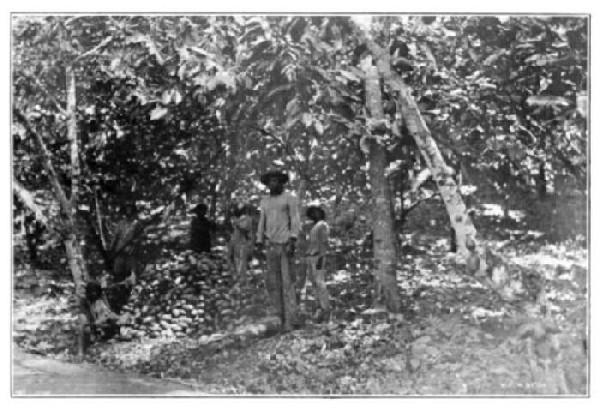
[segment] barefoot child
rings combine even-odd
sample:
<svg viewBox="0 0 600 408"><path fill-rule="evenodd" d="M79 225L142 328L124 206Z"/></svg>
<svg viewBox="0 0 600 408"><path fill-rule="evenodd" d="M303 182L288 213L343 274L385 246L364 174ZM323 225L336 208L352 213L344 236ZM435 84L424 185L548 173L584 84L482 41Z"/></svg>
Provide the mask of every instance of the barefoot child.
<svg viewBox="0 0 600 408"><path fill-rule="evenodd" d="M321 310L317 319L320 322L329 320L330 314L330 309L329 296L325 282L325 257L329 248L329 227L325 219L325 212L320 206L309 206L306 211L307 218L314 223L310 231L307 252L308 274L313 286L316 290L320 308Z"/></svg>
<svg viewBox="0 0 600 408"><path fill-rule="evenodd" d="M253 224L251 207L248 205L240 205L234 212L232 219L233 232L230 239L229 246L229 255L230 267L242 291L245 287L247 282L247 274L246 270L253 243L252 234L252 230Z"/></svg>

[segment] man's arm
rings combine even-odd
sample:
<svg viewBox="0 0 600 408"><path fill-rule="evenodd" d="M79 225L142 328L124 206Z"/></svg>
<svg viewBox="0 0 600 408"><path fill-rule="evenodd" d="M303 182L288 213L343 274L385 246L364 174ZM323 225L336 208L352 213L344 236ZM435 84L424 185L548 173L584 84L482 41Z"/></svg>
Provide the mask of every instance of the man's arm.
<svg viewBox="0 0 600 408"><path fill-rule="evenodd" d="M294 195L288 194L288 201L290 220L290 234L292 239L297 239L299 235L301 226L300 220L299 207L299 201Z"/></svg>

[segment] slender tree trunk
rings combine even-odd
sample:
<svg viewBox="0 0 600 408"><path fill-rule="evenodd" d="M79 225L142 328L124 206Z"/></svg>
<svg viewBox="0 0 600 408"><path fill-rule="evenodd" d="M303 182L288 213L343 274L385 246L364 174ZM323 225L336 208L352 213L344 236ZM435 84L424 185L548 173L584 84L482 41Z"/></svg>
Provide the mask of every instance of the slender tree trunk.
<svg viewBox="0 0 600 408"><path fill-rule="evenodd" d="M298 200L298 209L301 221L301 227L299 235L297 239L296 247L297 253L302 257L308 249L307 232L305 221L307 183L306 179L300 174L300 179L298 184L298 188L296 192ZM295 257L295 262L291 268L292 277L297 291L297 299L299 299L299 294L303 287L306 281L307 265L299 262L300 258L299 256Z"/></svg>
<svg viewBox="0 0 600 408"><path fill-rule="evenodd" d="M67 237L65 243L68 261L71 271L75 286L76 293L82 297L85 292L85 285L88 279L88 275L83 253L83 235L78 227L78 216L77 212L79 201L79 188L81 171L79 160L79 143L77 135L76 88L76 82L73 67L68 65L66 68L67 100L66 110L67 112L67 136L70 143L71 173L71 182L70 209Z"/></svg>
<svg viewBox="0 0 600 408"><path fill-rule="evenodd" d="M376 141L372 140L369 146L369 176L371 188L373 229L373 252L376 263L376 277L383 295L383 300L389 311L399 312L399 295L396 276L397 255L392 215L390 205L391 195L388 181L385 175L385 169L387 165L385 147ZM384 119L381 90L379 80L379 76L377 68L369 64L365 64L364 68L366 75L365 87L366 93L366 104L371 117L375 121Z"/></svg>
<svg viewBox="0 0 600 408"><path fill-rule="evenodd" d="M538 196L541 201L545 200L547 195L547 180L545 166L546 168L546 163L544 159L542 159L539 164L538 183L537 182L538 188Z"/></svg>
<svg viewBox="0 0 600 408"><path fill-rule="evenodd" d="M510 187L511 169L509 160L505 158L502 163L500 169L500 174L501 180L500 184L503 190L503 216L506 221L510 218L510 196L509 191Z"/></svg>
<svg viewBox="0 0 600 408"><path fill-rule="evenodd" d="M66 108L68 117L67 118L67 137L70 143L71 175L71 193L70 197L72 216L75 218L77 212L77 208L79 191L80 173L79 154L79 144L77 138L76 98L76 82L72 66L67 66L66 69L67 97L67 103Z"/></svg>
<svg viewBox="0 0 600 408"><path fill-rule="evenodd" d="M102 252L105 252L107 250L108 246L107 240L104 232L104 228L103 215L101 209L100 203L98 197L98 192L96 191L94 196L95 206L96 219L99 237L101 245Z"/></svg>
<svg viewBox="0 0 600 408"><path fill-rule="evenodd" d="M539 170L536 185L537 185L538 197L541 201L545 200L547 195L547 187L546 164L546 136L544 132L540 135L539 146L541 152L541 156L539 160Z"/></svg>
<svg viewBox="0 0 600 408"><path fill-rule="evenodd" d="M307 182L305 178L301 175L300 174L300 179L298 185L297 196L299 204L299 211L301 212L301 216L303 216L304 212L303 212L306 206L307 186Z"/></svg>
<svg viewBox="0 0 600 408"><path fill-rule="evenodd" d="M217 206L218 195L217 188L217 182L213 180L210 184L209 191L210 202L209 203L209 218L215 221Z"/></svg>
<svg viewBox="0 0 600 408"><path fill-rule="evenodd" d="M298 188L296 192L298 203L298 209L300 216L301 221L305 221L305 213L307 205L307 198L308 182L304 176L300 173L300 179L298 184ZM300 239L306 241L306 237L300 237Z"/></svg>
<svg viewBox="0 0 600 408"><path fill-rule="evenodd" d="M238 131L231 131L229 134L229 150L227 158L226 156L226 161L228 168L226 174L224 174L223 179L221 195L223 199L227 201L225 214L226 218L226 224L228 224L231 211L230 204L233 200L233 193L238 186L240 164L243 159L242 155L243 153L240 147L240 137Z"/></svg>

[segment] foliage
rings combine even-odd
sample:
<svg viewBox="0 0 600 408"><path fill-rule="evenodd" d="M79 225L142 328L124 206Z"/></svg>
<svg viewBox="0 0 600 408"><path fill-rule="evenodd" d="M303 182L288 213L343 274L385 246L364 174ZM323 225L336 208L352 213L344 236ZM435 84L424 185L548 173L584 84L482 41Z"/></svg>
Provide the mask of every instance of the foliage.
<svg viewBox="0 0 600 408"><path fill-rule="evenodd" d="M540 165L545 169L547 181L554 182L556 190L564 189L563 177L568 176L573 180L580 180L586 169L586 137L585 118L578 109L577 97L587 92L587 21L556 18L543 18L450 17L438 19L426 27L413 19L396 39L409 44L407 57L415 67L411 72L412 84L419 89L421 107L427 118L429 126L448 157L472 170L464 175L473 175L474 171L483 170L492 186L503 192L520 188L526 190L540 183ZM469 182L481 184L475 176Z"/></svg>
<svg viewBox="0 0 600 408"><path fill-rule="evenodd" d="M15 104L43 134L66 187L69 173L64 110L64 65L76 61L78 84L78 119L84 164L85 207L94 212L94 193L100 197L103 215L115 222L121 207L136 201L145 212L184 193L214 202L214 210L226 215L229 198L249 199L257 195L256 175L275 162L291 169L292 187L327 204L335 218L351 203L360 207L366 202L365 158L359 144L366 131L359 61L366 55L351 19L343 17L126 17L20 18L13 24ZM562 192L572 179L583 187L586 164L585 121L577 110L577 98L587 90L587 36L585 19L439 17L426 24L419 17L374 18L372 29L377 40L389 48L395 68L415 90L420 107L446 157L461 170L466 181L484 192L491 186L494 194L514 194L540 184L540 164L549 185ZM406 137L388 139L389 169L401 209L411 208L421 197L408 187L422 168L415 148ZM17 122L13 131L15 175L30 190L40 190L45 176L32 145ZM397 120L394 100L384 101L389 121ZM231 169L221 178L224 167Z"/></svg>

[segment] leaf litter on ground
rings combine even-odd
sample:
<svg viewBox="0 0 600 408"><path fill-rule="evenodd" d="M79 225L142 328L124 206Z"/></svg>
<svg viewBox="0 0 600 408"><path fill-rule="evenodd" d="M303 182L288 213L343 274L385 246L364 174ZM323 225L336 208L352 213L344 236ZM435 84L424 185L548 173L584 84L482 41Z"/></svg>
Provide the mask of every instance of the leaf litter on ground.
<svg viewBox="0 0 600 408"><path fill-rule="evenodd" d="M114 369L185 381L206 392L218 394L377 394L410 395L455 394L585 394L587 390L587 300L581 286L572 282L575 276L587 275L585 252L572 245L537 245L528 246L529 251L513 252L510 246L503 247L504 255L516 264L534 269L546 276L549 310L546 318L534 307L519 309L512 308L485 288L464 277L440 247L428 253L409 257L398 271L399 286L404 300L404 319L378 316L379 310L368 307L366 298L355 293L365 290L366 282L356 279L356 271L337 272L328 283L336 308L345 310L332 323L319 325L309 322L300 330L284 334L276 334L277 321L266 322L250 317L239 317L231 329L193 337L141 339L94 344L88 360ZM73 338L71 330L74 318L64 297L44 297L32 299L20 293L15 299L14 333L16 342L27 350L67 359L71 358ZM36 328L47 327L48 335ZM338 298L344 294L345 303Z"/></svg>

